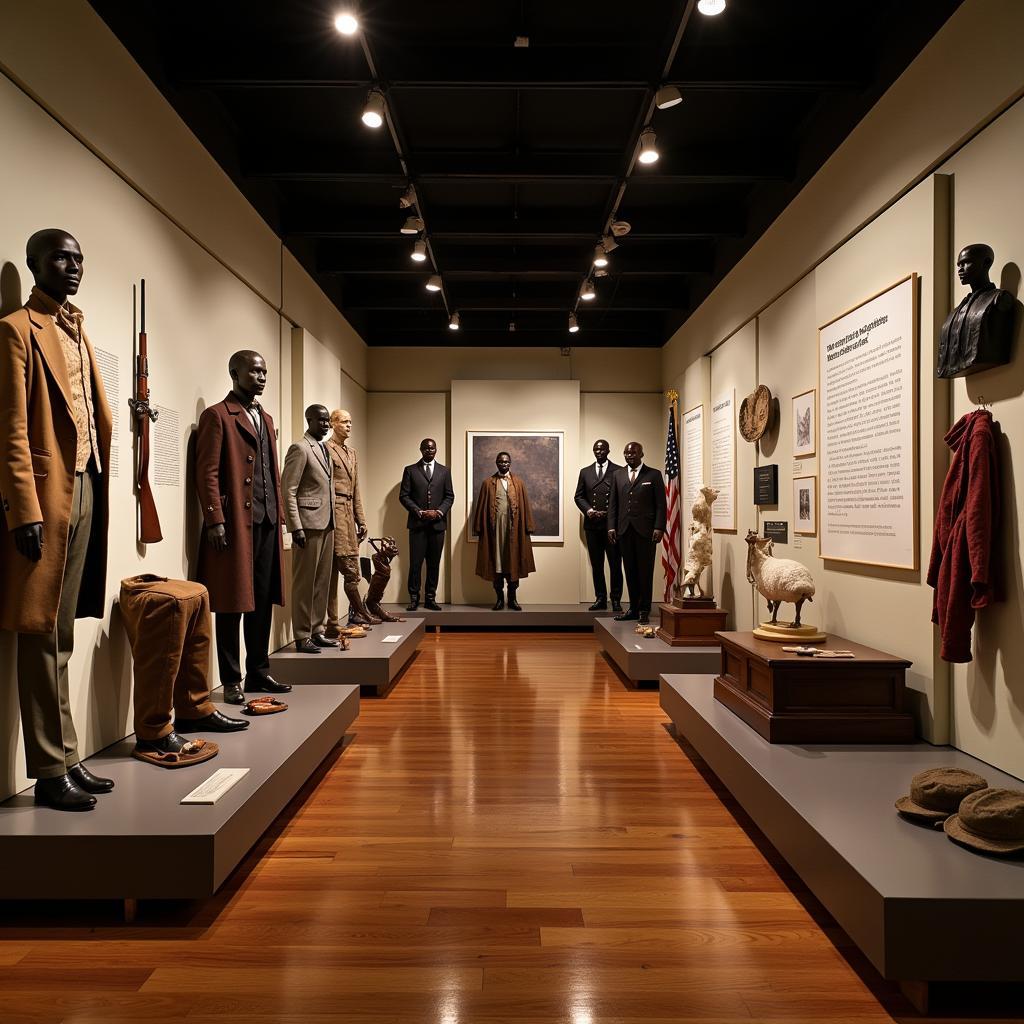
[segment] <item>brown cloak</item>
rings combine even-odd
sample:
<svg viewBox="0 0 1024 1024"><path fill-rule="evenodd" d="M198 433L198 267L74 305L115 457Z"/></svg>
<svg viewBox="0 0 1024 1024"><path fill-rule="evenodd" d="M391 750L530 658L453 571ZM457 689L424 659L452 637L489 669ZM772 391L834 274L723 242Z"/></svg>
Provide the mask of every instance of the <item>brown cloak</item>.
<svg viewBox="0 0 1024 1024"><path fill-rule="evenodd" d="M509 558L510 564L506 571L512 580L523 578L536 570L530 535L535 529L527 491L522 479L509 472L508 497L511 513ZM482 482L475 509L473 528L478 537L476 574L482 578L491 581L495 580L495 525L499 474L496 473Z"/></svg>

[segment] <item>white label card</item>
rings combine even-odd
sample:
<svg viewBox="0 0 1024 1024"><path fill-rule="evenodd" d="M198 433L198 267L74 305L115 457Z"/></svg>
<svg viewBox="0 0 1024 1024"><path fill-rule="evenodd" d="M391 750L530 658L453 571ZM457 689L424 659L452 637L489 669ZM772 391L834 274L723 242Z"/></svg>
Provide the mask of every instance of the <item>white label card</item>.
<svg viewBox="0 0 1024 1024"><path fill-rule="evenodd" d="M399 634L392 634L384 637L381 642L384 643L395 643L401 640L402 636Z"/></svg>
<svg viewBox="0 0 1024 1024"><path fill-rule="evenodd" d="M206 780L181 799L180 804L203 804L208 805L215 804L249 772L250 768L223 768L217 770Z"/></svg>

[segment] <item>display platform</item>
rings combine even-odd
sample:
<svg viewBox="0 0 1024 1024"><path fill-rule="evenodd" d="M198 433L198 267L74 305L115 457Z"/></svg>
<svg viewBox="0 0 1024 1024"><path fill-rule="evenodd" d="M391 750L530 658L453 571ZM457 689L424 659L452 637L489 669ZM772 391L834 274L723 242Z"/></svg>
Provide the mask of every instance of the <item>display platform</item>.
<svg viewBox="0 0 1024 1024"><path fill-rule="evenodd" d="M636 621L618 622L606 616L595 619L594 628L595 636L603 649L625 677L633 684L656 682L663 673L701 673L718 671L721 655L719 646L697 647L673 647L656 637L646 639L635 632Z"/></svg>
<svg viewBox="0 0 1024 1024"><path fill-rule="evenodd" d="M363 696L383 696L389 691L416 651L425 631L423 619L410 616L404 622L379 624L371 628L366 637L352 640L350 650L325 649L318 655L298 654L291 643L270 656L271 674L280 682L291 684L354 684L360 686ZM399 640L389 643L384 638L398 635Z"/></svg>
<svg viewBox="0 0 1024 1024"><path fill-rule="evenodd" d="M385 609L394 614L423 619L428 627L459 629L486 629L505 630L518 628L536 630L579 629L592 630L595 618L608 612L590 612L587 605L524 604L519 612L507 610L494 611L489 603L476 605L443 604L440 612L427 611L422 606L414 613L404 611L404 605L384 605Z"/></svg>
<svg viewBox="0 0 1024 1024"><path fill-rule="evenodd" d="M209 734L220 746L220 754L202 765L170 771L132 759L133 736L86 760L90 770L115 780L115 791L99 798L93 811L72 813L34 806L31 788L0 805L0 899L197 899L212 896L329 753L339 744L359 714L359 690L353 685L300 688L287 695L287 712L252 718L250 728L237 734ZM221 768L247 768L249 772L214 805L182 805L179 800ZM218 710L235 717L239 709L217 702Z"/></svg>
<svg viewBox="0 0 1024 1024"><path fill-rule="evenodd" d="M927 1001L915 987L931 982L1024 981L1024 961L1019 952L1019 925L1024 916L1024 862L980 855L953 844L943 832L902 820L893 807L895 800L908 792L911 776L924 769L941 766L964 768L984 776L991 786L1021 789L1021 781L957 750L920 742L901 745L789 745L769 743L713 697L712 675L665 675L661 680L660 703L679 733L685 737L817 897L886 979L899 981L918 1006Z"/></svg>

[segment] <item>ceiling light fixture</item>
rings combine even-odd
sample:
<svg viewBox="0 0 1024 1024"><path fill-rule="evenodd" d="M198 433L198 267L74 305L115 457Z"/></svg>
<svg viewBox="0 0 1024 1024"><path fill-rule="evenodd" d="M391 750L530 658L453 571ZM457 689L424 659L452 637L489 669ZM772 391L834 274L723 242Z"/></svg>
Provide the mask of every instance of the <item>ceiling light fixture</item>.
<svg viewBox="0 0 1024 1024"><path fill-rule="evenodd" d="M416 235L424 230L424 223L423 219L417 216L409 216L400 229L400 233L406 235Z"/></svg>
<svg viewBox="0 0 1024 1024"><path fill-rule="evenodd" d="M420 239L415 242L414 248L410 255L413 260L417 262L423 262L427 260L426 244L425 240Z"/></svg>
<svg viewBox="0 0 1024 1024"><path fill-rule="evenodd" d="M664 110L679 105L682 101L682 95L680 91L677 87L670 85L665 85L660 88L656 94L655 103L658 109Z"/></svg>
<svg viewBox="0 0 1024 1024"><path fill-rule="evenodd" d="M596 290L593 281L588 278L583 285L580 294L580 298L584 301L593 301L596 297Z"/></svg>
<svg viewBox="0 0 1024 1024"><path fill-rule="evenodd" d="M640 139L640 152L638 156L639 162L645 164L652 164L659 159L659 154L656 147L656 134L652 128L648 127L641 132Z"/></svg>
<svg viewBox="0 0 1024 1024"><path fill-rule="evenodd" d="M407 209L417 205L417 199L415 190L413 186L409 185L399 199L399 205L401 209Z"/></svg>
<svg viewBox="0 0 1024 1024"><path fill-rule="evenodd" d="M608 257L603 245L599 243L595 248L592 262L594 266L601 268L608 266Z"/></svg>
<svg viewBox="0 0 1024 1024"><path fill-rule="evenodd" d="M361 118L363 123L367 126L373 128L380 128L384 122L385 100L383 93L377 89L372 89L369 94Z"/></svg>
<svg viewBox="0 0 1024 1024"><path fill-rule="evenodd" d="M610 225L610 232L614 238L622 237L628 234L631 230L631 224L623 220L615 220Z"/></svg>
<svg viewBox="0 0 1024 1024"><path fill-rule="evenodd" d="M574 312L570 312L568 318L568 329L569 333L576 333L580 330L576 315Z"/></svg>
<svg viewBox="0 0 1024 1024"><path fill-rule="evenodd" d="M451 315L448 327L450 331L458 331L460 328L460 316L457 311Z"/></svg>
<svg viewBox="0 0 1024 1024"><path fill-rule="evenodd" d="M434 274L429 277L425 285L426 290L432 292L440 292L442 289L442 280L439 274Z"/></svg>
<svg viewBox="0 0 1024 1024"><path fill-rule="evenodd" d="M594 278L603 278L608 276L608 272L606 268L594 268L593 273Z"/></svg>
<svg viewBox="0 0 1024 1024"><path fill-rule="evenodd" d="M707 16L715 16L723 12L726 7L726 0L698 0L697 8L700 13Z"/></svg>
<svg viewBox="0 0 1024 1024"><path fill-rule="evenodd" d="M606 235L602 237L601 246L605 252L609 254L616 249L619 248L619 244L613 236L609 235Z"/></svg>
<svg viewBox="0 0 1024 1024"><path fill-rule="evenodd" d="M339 33L350 36L355 34L359 28L359 24L357 19L351 12L347 11L337 15L334 20L334 26Z"/></svg>

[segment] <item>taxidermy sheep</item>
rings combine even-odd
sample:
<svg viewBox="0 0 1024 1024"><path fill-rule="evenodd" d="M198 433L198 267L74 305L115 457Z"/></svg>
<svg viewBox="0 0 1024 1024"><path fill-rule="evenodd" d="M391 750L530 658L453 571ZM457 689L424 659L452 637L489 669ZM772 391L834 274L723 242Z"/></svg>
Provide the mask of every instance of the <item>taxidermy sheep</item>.
<svg viewBox="0 0 1024 1024"><path fill-rule="evenodd" d="M812 602L815 591L815 585L809 570L796 560L772 557L773 540L760 537L751 529L747 534L748 554L746 570L748 580L766 600L771 614L771 625L777 625L777 613L782 601L795 603L796 616L792 627L799 627L802 603L806 600Z"/></svg>
<svg viewBox="0 0 1024 1024"><path fill-rule="evenodd" d="M705 596L700 581L703 571L712 563L712 543L711 506L719 494L719 489L703 486L691 507L692 524L690 530L689 548L679 589L683 597L692 598Z"/></svg>

